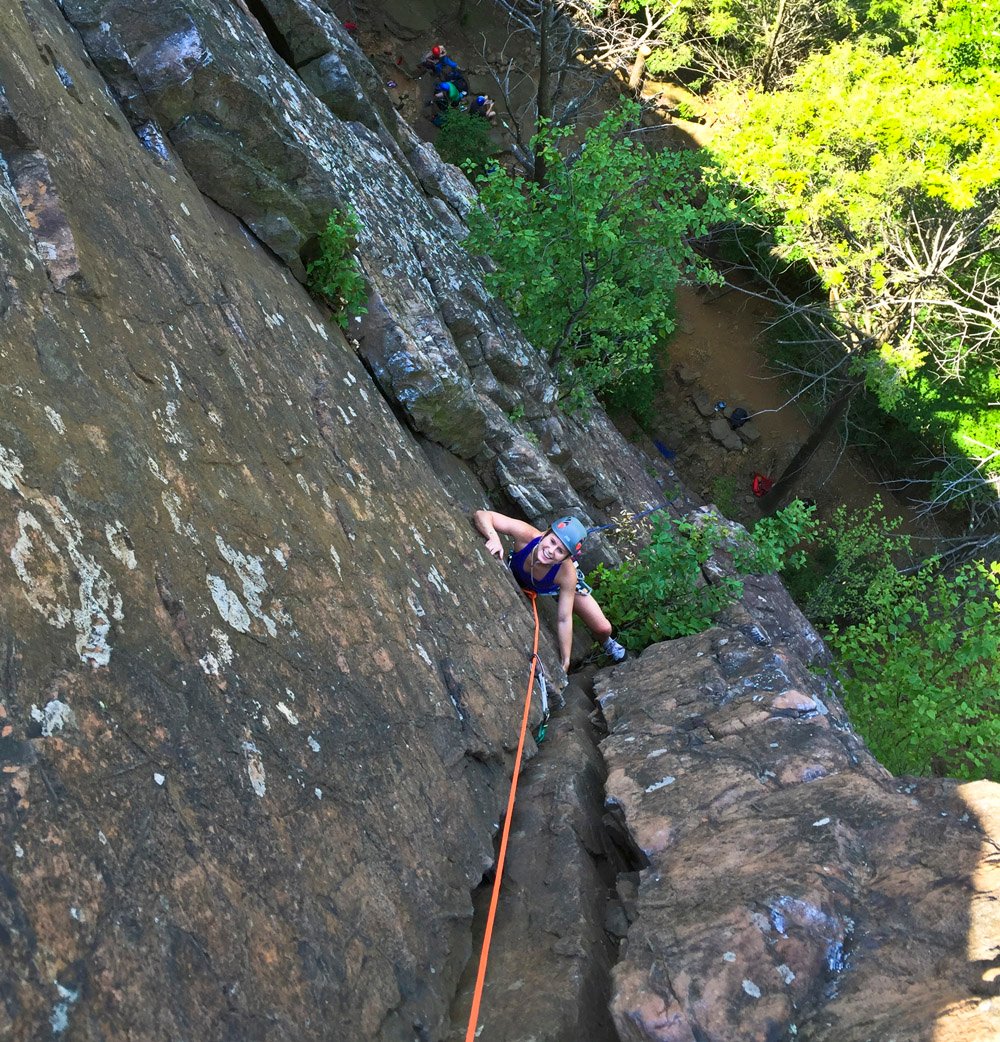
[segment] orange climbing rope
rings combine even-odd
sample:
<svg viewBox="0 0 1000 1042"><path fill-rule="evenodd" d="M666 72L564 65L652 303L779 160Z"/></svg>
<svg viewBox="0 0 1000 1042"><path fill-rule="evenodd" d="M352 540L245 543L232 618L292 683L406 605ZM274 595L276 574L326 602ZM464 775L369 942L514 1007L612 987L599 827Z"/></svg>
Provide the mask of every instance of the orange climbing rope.
<svg viewBox="0 0 1000 1042"><path fill-rule="evenodd" d="M531 601L534 617L534 632L531 665L517 750L497 861L491 897L466 1035L465 1042L472 1042L475 1037L496 910L498 903L501 882L518 781L535 677L539 637L539 620L535 592L524 590Z"/></svg>

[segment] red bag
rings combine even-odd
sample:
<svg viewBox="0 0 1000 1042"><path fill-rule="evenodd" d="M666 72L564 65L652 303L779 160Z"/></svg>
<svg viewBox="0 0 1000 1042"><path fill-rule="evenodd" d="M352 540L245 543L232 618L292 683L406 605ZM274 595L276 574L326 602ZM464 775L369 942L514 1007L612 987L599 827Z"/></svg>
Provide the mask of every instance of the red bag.
<svg viewBox="0 0 1000 1042"><path fill-rule="evenodd" d="M752 491L755 497L763 497L771 491L774 483L772 479L759 473L754 473L752 480Z"/></svg>

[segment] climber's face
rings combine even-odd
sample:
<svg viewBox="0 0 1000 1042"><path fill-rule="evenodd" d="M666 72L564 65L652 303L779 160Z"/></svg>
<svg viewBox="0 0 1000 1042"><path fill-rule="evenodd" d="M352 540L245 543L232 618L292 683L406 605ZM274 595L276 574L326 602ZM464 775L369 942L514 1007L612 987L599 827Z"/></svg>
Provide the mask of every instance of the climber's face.
<svg viewBox="0 0 1000 1042"><path fill-rule="evenodd" d="M537 558L539 562L550 565L564 561L571 555L561 540L551 532L547 532L540 541L537 547Z"/></svg>

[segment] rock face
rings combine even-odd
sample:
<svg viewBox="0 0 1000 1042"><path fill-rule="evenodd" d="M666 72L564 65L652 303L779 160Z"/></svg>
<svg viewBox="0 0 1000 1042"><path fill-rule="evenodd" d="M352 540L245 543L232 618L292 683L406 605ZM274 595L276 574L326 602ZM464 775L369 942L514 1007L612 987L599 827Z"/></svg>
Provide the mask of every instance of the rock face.
<svg viewBox="0 0 1000 1042"><path fill-rule="evenodd" d="M247 8L196 2L132 4L129 0L69 0L64 9L137 130L161 143L164 164L182 165L204 194L235 215L299 277L331 212L353 209L361 226L358 253L369 288L368 314L351 328L366 364L415 429L474 464L487 486L504 494L536 522L569 509L589 518L588 502L620 510L640 496L650 504L657 493L607 421L597 416L585 428L554 410L557 389L542 359L483 286L479 268L458 246L474 193L462 173L448 166L401 121L357 45L324 8L307 0L257 0ZM522 429L507 418L515 410L526 419Z"/></svg>
<svg viewBox="0 0 1000 1042"><path fill-rule="evenodd" d="M822 648L777 581L760 580L724 624L700 635L651 647L639 659L599 676L596 689L611 732L602 747L608 765L607 800L647 858L622 955L615 968L612 1008L620 1039L632 1042L751 1042L798 1038L826 1042L984 1040L997 1037L1000 1015L996 977L1000 877L995 854L1000 833L1000 786L891 778L850 730L837 699L806 667Z"/></svg>
<svg viewBox="0 0 1000 1042"><path fill-rule="evenodd" d="M433 1039L443 1035L456 982L470 951L471 894L492 859L492 834L506 787L531 635L529 614L361 363L287 269L330 206L354 197L364 218L374 297L399 303L400 313L372 308L403 351L434 334L412 367L461 360L440 308L470 287L434 264L433 210L375 103L376 125L343 122L280 63L263 31L242 5L117 4L0 2L0 397L0 753L3 757L0 1036L22 1042L52 1035L83 1039ZM540 512L607 495L601 464L559 470L469 383L442 368L438 380L494 425L493 450L474 440L462 446L482 472ZM393 402L421 429L448 441L419 393ZM508 320L483 328L451 322L497 355ZM583 458L623 448L607 428L583 447ZM538 363L515 338L511 374ZM479 294L476 317L494 307ZM656 489L644 476L634 495Z"/></svg>
<svg viewBox="0 0 1000 1042"><path fill-rule="evenodd" d="M463 515L484 500L515 504L529 519L645 508L664 494L599 413L584 426L557 413L553 378L459 247L471 189L398 119L365 58L322 2L245 0L229 5L180 0L0 0L0 745L0 1038L35 1039L436 1042L453 1032L452 1003L472 950L472 896L494 860L492 839L506 795L531 639L530 615L501 567L487 557ZM613 847L580 810L601 787L602 767L583 741L585 704L552 727L562 758L528 776L524 834L550 826L547 873L527 855L512 867L521 894L559 891L546 915L521 902L505 912L515 944L541 929L558 992L531 1004L539 1039L601 1038L610 940L628 934L612 1009L622 1039L685 1024L755 1039L794 1023L819 1038L863 1038L863 1023L887 1024L903 977L918 991L899 1024L962 1001L956 1032L987 1014L968 994L969 959L991 960L989 927L958 953L977 832L950 808L970 791L926 784L904 793L880 772L800 665L822 652L817 640L751 600L713 635L656 649L604 681L610 778L621 850L641 845L652 867L619 876L608 916L600 915ZM300 285L317 235L334 208L356 210L370 309L345 340ZM784 836L808 866L769 889L732 844L775 844ZM944 953L932 988L929 964L906 962L905 924ZM827 960L844 952L848 970L877 953L885 979L839 972L823 1007ZM518 993L496 982L496 1023L516 1024ZM740 882L718 896L693 869L706 864ZM552 679L560 676L548 643L542 653ZM982 874L977 893L996 895L995 881ZM956 882L935 882L947 857ZM758 590L773 607L780 587Z"/></svg>

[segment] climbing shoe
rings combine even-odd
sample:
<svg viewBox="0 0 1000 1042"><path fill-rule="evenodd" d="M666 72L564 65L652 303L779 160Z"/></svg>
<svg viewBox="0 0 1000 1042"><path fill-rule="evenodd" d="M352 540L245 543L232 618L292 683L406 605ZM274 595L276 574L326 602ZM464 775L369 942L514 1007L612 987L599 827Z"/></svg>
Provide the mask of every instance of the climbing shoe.
<svg viewBox="0 0 1000 1042"><path fill-rule="evenodd" d="M627 652L625 647L610 636L603 641L601 646L604 652L610 657L613 662L621 662L626 658Z"/></svg>

